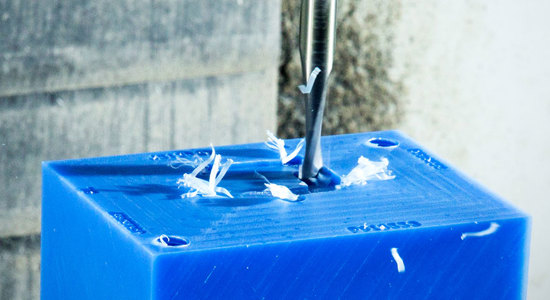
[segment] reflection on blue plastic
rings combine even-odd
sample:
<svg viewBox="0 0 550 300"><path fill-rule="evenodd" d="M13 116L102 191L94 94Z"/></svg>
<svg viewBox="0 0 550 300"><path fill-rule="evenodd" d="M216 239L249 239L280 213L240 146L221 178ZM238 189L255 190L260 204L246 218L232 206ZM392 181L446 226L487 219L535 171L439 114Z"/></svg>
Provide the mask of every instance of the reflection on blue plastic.
<svg viewBox="0 0 550 300"><path fill-rule="evenodd" d="M487 191L399 132L388 131L325 137L322 142L326 171L321 179L331 183L322 188L317 184L309 187L298 179L298 164L281 164L280 153L270 148L264 143L216 147L216 153L234 162L218 185L229 191L234 198L204 195L182 198L186 187L178 187L178 179L191 172L213 153L209 148L43 163L43 174L41 295L43 299L263 299L341 298L346 299L515 299L525 297L530 224L527 216ZM375 162L388 159L387 168L395 178L333 189L342 175L353 170L361 156ZM212 169L212 163L196 175L207 181ZM300 140L285 140L285 147L295 150ZM265 184L287 188L272 192ZM281 194L288 194L298 201L290 201Z"/></svg>

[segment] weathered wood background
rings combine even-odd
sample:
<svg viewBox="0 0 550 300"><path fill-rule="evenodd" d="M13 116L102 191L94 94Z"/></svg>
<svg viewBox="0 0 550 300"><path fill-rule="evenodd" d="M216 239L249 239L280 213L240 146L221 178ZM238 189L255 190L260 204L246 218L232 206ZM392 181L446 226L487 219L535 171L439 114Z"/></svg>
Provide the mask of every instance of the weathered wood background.
<svg viewBox="0 0 550 300"><path fill-rule="evenodd" d="M248 1L224 0L117 1L97 0L37 1L0 0L0 299L35 299L39 296L41 161L203 146L258 141L264 140L266 129L276 130L277 73L280 44L280 2L272 0Z"/></svg>

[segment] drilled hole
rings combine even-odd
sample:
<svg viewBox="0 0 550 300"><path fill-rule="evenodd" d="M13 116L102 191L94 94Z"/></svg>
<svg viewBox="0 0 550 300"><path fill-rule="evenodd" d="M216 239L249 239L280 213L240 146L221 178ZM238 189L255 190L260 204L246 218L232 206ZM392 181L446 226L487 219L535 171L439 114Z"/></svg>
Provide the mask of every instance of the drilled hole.
<svg viewBox="0 0 550 300"><path fill-rule="evenodd" d="M387 148L394 148L398 146L399 144L398 142L393 140L382 138L374 138L369 140L368 139L367 145L374 147Z"/></svg>
<svg viewBox="0 0 550 300"><path fill-rule="evenodd" d="M166 247L184 247L189 245L189 241L186 239L181 237L175 236L161 235L155 239L155 243Z"/></svg>

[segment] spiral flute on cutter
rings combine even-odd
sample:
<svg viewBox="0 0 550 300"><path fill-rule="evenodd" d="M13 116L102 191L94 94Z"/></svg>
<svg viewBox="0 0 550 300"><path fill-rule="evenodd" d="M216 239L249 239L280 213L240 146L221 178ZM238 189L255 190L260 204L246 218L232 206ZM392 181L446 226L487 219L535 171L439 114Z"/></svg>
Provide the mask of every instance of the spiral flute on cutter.
<svg viewBox="0 0 550 300"><path fill-rule="evenodd" d="M320 143L322 127L323 115L326 99L328 78L332 69L335 37L335 29L337 0L302 0L300 24L300 50L303 76L304 82L308 83L310 76L315 68L319 68L320 72L316 78L314 83L309 93L305 94L306 112L306 146L304 162L301 169L301 178L305 180L315 178L323 166Z"/></svg>

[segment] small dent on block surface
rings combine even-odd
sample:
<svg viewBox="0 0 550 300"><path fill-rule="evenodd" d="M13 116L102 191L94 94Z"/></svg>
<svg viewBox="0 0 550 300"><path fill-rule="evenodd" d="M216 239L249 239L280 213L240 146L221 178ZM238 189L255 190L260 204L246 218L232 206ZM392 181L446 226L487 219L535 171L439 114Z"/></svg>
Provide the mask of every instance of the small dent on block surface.
<svg viewBox="0 0 550 300"><path fill-rule="evenodd" d="M91 195L96 194L100 192L93 187L85 187L87 188L83 188L80 190L86 194L87 194Z"/></svg>

